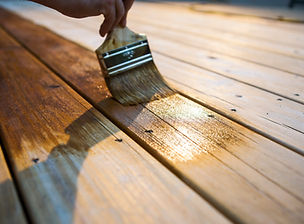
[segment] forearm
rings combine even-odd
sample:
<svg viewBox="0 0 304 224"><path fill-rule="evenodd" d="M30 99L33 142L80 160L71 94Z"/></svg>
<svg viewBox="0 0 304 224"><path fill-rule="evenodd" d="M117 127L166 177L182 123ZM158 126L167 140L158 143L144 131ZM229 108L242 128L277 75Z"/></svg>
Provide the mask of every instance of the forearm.
<svg viewBox="0 0 304 224"><path fill-rule="evenodd" d="M103 14L102 7L103 9L103 0L95 1L97 0L32 0L32 1L43 5L56 10L65 15L68 16L76 18L81 18L91 16L96 16L102 14Z"/></svg>

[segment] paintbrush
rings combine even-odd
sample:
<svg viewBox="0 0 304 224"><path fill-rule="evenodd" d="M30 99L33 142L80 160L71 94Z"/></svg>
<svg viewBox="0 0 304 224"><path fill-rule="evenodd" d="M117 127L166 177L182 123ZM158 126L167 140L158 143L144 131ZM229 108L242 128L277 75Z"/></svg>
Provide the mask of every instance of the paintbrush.
<svg viewBox="0 0 304 224"><path fill-rule="evenodd" d="M108 88L114 98L122 104L125 105L134 105L165 97L173 94L174 90L170 88L161 75L154 63L146 36L143 34L138 34L125 27L126 28L115 27L112 32L108 34L104 42L96 51L97 56Z"/></svg>

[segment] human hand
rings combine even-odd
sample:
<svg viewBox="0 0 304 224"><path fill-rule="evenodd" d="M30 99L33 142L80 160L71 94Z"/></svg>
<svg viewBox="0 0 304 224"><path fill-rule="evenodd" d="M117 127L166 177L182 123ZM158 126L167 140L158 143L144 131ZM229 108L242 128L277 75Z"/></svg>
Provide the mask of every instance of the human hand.
<svg viewBox="0 0 304 224"><path fill-rule="evenodd" d="M104 36L114 28L114 27L119 25L123 27L126 26L126 22L127 14L132 5L135 0L64 0L66 1L58 0L32 0L34 1L54 9L60 12L65 15L76 18L82 18L92 16L97 16L102 14L104 16L104 20L101 26L99 31L101 36Z"/></svg>

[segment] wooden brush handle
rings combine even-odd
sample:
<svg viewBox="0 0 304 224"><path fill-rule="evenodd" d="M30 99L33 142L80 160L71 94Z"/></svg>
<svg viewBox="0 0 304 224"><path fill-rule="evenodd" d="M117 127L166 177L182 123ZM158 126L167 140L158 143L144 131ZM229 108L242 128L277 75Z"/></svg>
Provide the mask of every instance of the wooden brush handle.
<svg viewBox="0 0 304 224"><path fill-rule="evenodd" d="M142 34L139 34L132 31L129 28L125 27L123 28L119 27L115 27L107 36L104 42L103 43L96 51L97 54L102 54L111 50L128 45L135 42L146 39L146 35Z"/></svg>

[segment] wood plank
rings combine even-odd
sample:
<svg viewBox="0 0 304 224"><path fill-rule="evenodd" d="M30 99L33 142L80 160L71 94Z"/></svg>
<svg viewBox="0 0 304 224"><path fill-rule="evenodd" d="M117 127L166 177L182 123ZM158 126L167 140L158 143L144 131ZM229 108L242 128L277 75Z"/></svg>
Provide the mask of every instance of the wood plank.
<svg viewBox="0 0 304 224"><path fill-rule="evenodd" d="M130 107L123 107L112 99L102 100L102 94L106 88L102 80L98 63L93 53L60 38L54 34L28 22L6 13L7 24L4 26L11 31L16 38L24 44L42 60L114 122L142 145L205 198L212 203L235 222L246 222L263 223L267 222L284 223L290 222L297 223L304 222L303 209L304 193L302 187L304 175L303 170L304 159L299 155L213 112L181 96L177 95L147 104ZM33 41L32 36L44 37Z"/></svg>
<svg viewBox="0 0 304 224"><path fill-rule="evenodd" d="M154 54L157 64L161 71L175 86L180 91L198 100L205 105L213 108L225 115L243 124L275 141L303 154L303 150L304 140L302 132L304 132L302 111L304 110L303 105L295 103L287 99L281 97L247 85L206 70L166 57L160 54ZM67 19L50 14L49 11L43 11L43 14L32 13L36 19L40 17L39 21L43 21L43 24L63 35L67 38L71 38L75 41L94 50L94 47L100 38L91 30L87 30L79 28L79 23L75 23L74 19ZM279 83L272 82L267 82L275 88L278 93L285 92L281 85L285 85L289 95L298 101L304 104L304 94L301 81L304 82L304 78L296 76L297 80L289 79L289 75L282 83L282 77L278 79ZM95 20L89 19L85 19L83 25L88 24L93 27ZM153 37L151 43L153 49L157 49L158 44L154 45ZM290 86L300 91L296 96ZM184 81L185 77L189 77L188 86ZM75 31L80 30L80 35L74 35ZM259 81L250 74L252 80ZM61 27L56 26L60 20ZM156 38L161 42L162 38ZM70 29L74 31L70 34ZM233 109L237 111L230 111Z"/></svg>
<svg viewBox="0 0 304 224"><path fill-rule="evenodd" d="M14 172L21 187L21 193L29 210L31 219L37 223L98 223L102 222L107 223L142 223L143 218L147 223L199 223L203 220L209 223L231 223L132 140L95 109L0 29L0 74L1 82L0 121L9 156L12 161ZM107 92L99 95L106 99Z"/></svg>
<svg viewBox="0 0 304 224"><path fill-rule="evenodd" d="M12 178L6 163L1 146L0 147L0 202L1 200L0 207L0 223L3 224L22 224L27 223L21 204L17 195L17 194L14 183L13 184Z"/></svg>

